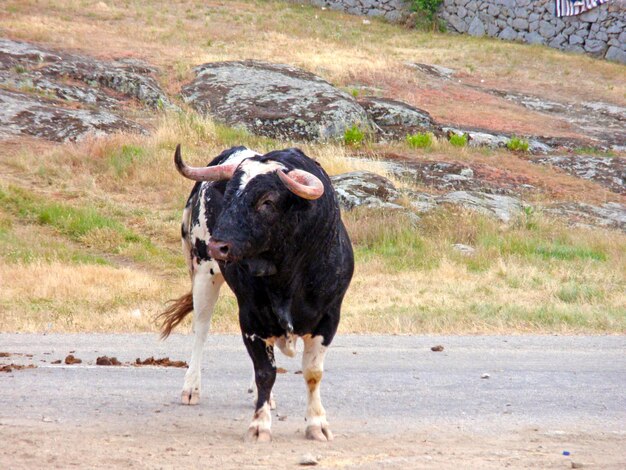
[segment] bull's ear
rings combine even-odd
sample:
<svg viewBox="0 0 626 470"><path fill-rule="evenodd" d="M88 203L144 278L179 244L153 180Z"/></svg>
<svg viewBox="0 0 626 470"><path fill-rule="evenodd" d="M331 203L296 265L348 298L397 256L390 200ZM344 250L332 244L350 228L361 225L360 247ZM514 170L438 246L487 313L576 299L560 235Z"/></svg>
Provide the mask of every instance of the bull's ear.
<svg viewBox="0 0 626 470"><path fill-rule="evenodd" d="M285 186L294 194L308 200L314 200L320 198L324 192L324 186L322 182L319 178L312 174L303 170L295 169L286 174L282 169L277 171L279 177Z"/></svg>

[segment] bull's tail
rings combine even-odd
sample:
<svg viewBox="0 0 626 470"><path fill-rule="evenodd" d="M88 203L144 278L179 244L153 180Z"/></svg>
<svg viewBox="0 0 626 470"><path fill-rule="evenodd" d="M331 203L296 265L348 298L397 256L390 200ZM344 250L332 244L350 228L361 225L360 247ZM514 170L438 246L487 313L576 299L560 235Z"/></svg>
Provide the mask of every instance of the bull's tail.
<svg viewBox="0 0 626 470"><path fill-rule="evenodd" d="M161 335L161 339L167 338L175 327L180 324L185 317L193 310L193 296L191 291L177 299L170 301L167 309L155 317L155 322L160 323Z"/></svg>

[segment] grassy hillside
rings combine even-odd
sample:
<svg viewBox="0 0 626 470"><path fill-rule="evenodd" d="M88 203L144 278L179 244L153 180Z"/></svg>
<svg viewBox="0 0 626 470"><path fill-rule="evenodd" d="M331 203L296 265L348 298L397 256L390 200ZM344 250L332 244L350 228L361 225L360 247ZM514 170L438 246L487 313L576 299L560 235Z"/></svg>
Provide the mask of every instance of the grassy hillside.
<svg viewBox="0 0 626 470"><path fill-rule="evenodd" d="M189 290L189 281L180 252L179 217L191 184L177 175L172 162L173 148L181 141L187 161L201 165L231 145L246 145L261 152L294 144L255 137L200 117L180 104L184 111L132 115L153 127L151 136L118 135L63 145L23 138L0 141L0 331L155 331L151 319L167 301ZM344 88L375 86L415 105L425 105L438 119L479 125L509 119L511 131L530 132L546 126L517 110L489 102L469 113L467 96L420 92L422 83L399 65L408 60L442 64L462 70L467 81L487 81L491 86L530 91L538 89L555 98L572 92L585 99L625 103L623 66L542 48L489 40L420 33L377 21L363 26L362 19L281 2L245 1L110 2L9 0L0 5L0 31L6 36L106 58L125 56L140 57L162 69L160 84L174 96L182 83L192 78L191 67L207 61L255 58L298 65ZM356 248L357 271L345 304L342 332L432 333L523 332L626 332L626 236L620 232L570 227L530 210L508 226L474 213L444 208L428 214L417 223L400 214L358 210L344 215ZM460 149L441 143L425 151L402 144L386 145L368 144L357 150L339 144L299 145L333 174L361 168L384 173L375 159L391 151L412 159L452 159L491 164L534 180L537 191L529 197L531 202L551 199L596 202L624 200L601 187L530 163L512 152ZM213 331L238 331L235 299L225 288L214 318ZM462 255L451 246L458 242L476 247L474 256ZM345 159L354 153L368 153L372 162ZM555 128L555 134L570 135L572 130Z"/></svg>

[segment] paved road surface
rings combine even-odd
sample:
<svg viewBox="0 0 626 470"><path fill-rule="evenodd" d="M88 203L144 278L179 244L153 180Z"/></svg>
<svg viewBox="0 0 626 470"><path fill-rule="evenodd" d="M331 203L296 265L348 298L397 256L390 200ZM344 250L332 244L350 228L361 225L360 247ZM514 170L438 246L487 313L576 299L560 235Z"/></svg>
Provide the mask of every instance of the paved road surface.
<svg viewBox="0 0 626 470"><path fill-rule="evenodd" d="M567 336L338 336L327 358L322 395L336 439L331 445L304 441L305 388L299 371L299 360L278 355L278 365L288 370L278 376L275 390L278 404L273 425L274 443L249 447L241 441L252 413L251 397L246 391L252 368L239 336L210 336L204 360L202 402L193 408L177 404L185 370L176 368L95 366L95 358L101 355L115 356L124 363L152 356L188 361L192 338L179 334L162 343L153 335L32 335L0 334L0 351L13 354L0 359L0 363L34 364L39 367L0 374L0 468L68 467L208 468L242 468L254 466L294 468L304 452L320 458L320 467L369 468L500 468L506 465L516 467L571 468L571 462L597 468L626 468L626 337L610 336L577 337ZM71 353L84 361L78 365L54 365L50 363ZM444 352L432 352L429 347L442 344Z"/></svg>

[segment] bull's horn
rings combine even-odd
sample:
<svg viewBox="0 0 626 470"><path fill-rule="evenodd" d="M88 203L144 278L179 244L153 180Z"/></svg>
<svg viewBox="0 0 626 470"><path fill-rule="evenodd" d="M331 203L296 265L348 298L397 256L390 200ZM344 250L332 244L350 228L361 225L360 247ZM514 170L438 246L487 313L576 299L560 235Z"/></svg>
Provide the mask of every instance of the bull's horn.
<svg viewBox="0 0 626 470"><path fill-rule="evenodd" d="M280 179L290 191L298 196L308 200L314 200L320 198L324 192L324 186L321 180L312 174L303 170L295 169L287 173L281 170L277 172Z"/></svg>
<svg viewBox="0 0 626 470"><path fill-rule="evenodd" d="M178 143L175 153L175 162L176 168L180 174L189 179L196 181L218 181L231 179L238 165L239 164L228 164L203 167L192 167L188 166L183 162L181 154L181 147Z"/></svg>

